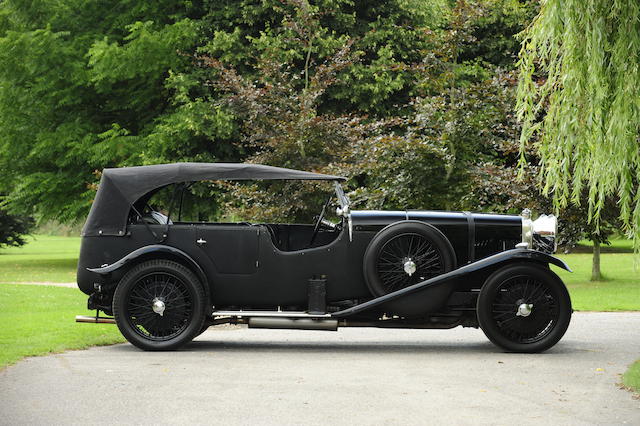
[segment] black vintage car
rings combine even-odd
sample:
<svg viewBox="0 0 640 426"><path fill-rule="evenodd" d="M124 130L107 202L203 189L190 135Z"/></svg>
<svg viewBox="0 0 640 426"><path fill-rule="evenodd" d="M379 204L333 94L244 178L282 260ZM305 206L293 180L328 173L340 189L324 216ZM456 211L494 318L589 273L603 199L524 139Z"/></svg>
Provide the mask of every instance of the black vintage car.
<svg viewBox="0 0 640 426"><path fill-rule="evenodd" d="M492 342L510 352L540 352L558 343L569 325L572 309L567 289L548 264L570 270L565 263L549 254L555 250L555 216L543 216L533 223L525 210L521 216L432 211L354 211L340 185L341 177L254 164L200 163L180 163L105 170L83 232L77 279L79 288L89 296L88 307L97 311L95 317L77 317L79 322L115 322L124 336L133 344L145 350L171 350L184 345L212 325L230 323L262 328L333 330L341 327L424 328L480 327ZM250 223L217 223L181 220L183 192L195 181L308 180L334 183L335 221L326 220L332 199L319 208L314 224ZM158 191L173 187L169 211L157 212L149 201ZM99 310L112 317L99 316Z"/></svg>

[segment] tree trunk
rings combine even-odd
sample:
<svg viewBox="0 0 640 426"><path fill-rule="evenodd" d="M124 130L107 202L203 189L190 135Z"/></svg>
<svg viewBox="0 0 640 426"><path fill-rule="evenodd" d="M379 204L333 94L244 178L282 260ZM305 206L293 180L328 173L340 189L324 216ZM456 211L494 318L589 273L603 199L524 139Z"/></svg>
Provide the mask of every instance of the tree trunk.
<svg viewBox="0 0 640 426"><path fill-rule="evenodd" d="M600 281L602 277L601 278L600 259L600 241L593 241L593 255L592 270L591 281Z"/></svg>

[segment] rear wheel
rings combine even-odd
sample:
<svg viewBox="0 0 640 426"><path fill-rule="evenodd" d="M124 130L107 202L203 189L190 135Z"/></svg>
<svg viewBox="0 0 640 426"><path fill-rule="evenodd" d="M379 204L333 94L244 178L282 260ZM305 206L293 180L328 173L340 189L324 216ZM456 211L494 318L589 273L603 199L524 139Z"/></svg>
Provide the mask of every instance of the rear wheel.
<svg viewBox="0 0 640 426"><path fill-rule="evenodd" d="M505 267L492 274L482 288L477 301L477 315L480 326L487 337L495 344L510 352L540 352L550 348L560 340L568 328L572 311L570 298L566 288L558 276L548 269L538 265L519 264Z"/></svg>
<svg viewBox="0 0 640 426"><path fill-rule="evenodd" d="M203 325L199 331L196 335L197 338L199 336L209 329L211 325L209 322L205 321L203 324Z"/></svg>
<svg viewBox="0 0 640 426"><path fill-rule="evenodd" d="M205 297L203 288L196 276L189 269L178 263L166 260L152 260L140 264L131 269L122 279L116 289L113 301L114 317L121 332L130 343L144 350L171 350L176 349L192 340L202 328L205 320Z"/></svg>
<svg viewBox="0 0 640 426"><path fill-rule="evenodd" d="M364 260L364 273L367 284L374 295L379 296L390 293L450 271L455 268L455 256L450 243L440 231L429 225L423 223L407 221L395 224L384 229L371 241L365 253Z"/></svg>

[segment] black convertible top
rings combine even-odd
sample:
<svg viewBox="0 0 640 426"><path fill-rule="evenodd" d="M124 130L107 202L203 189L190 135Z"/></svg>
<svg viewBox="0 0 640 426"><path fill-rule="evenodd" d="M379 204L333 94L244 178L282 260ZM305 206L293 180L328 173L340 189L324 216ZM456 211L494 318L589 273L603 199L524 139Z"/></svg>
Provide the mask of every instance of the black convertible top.
<svg viewBox="0 0 640 426"><path fill-rule="evenodd" d="M155 165L104 169L97 193L81 235L125 235L127 218L132 205L144 195L154 190L173 183L188 182L207 180L322 180L345 181L344 177L307 172L264 165L237 163L175 163Z"/></svg>

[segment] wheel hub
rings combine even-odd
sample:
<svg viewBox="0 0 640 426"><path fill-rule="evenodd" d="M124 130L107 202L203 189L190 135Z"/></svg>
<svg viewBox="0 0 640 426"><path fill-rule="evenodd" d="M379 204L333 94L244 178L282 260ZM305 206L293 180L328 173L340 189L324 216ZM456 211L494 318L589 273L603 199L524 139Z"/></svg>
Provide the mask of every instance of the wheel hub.
<svg viewBox="0 0 640 426"><path fill-rule="evenodd" d="M530 315L532 311L533 305L534 304L530 304L522 303L518 306L518 309L516 313L516 316L526 317Z"/></svg>
<svg viewBox="0 0 640 426"><path fill-rule="evenodd" d="M410 258L405 261L405 262L403 266L405 272L410 276L411 276L416 272L417 268L416 264Z"/></svg>
<svg viewBox="0 0 640 426"><path fill-rule="evenodd" d="M165 312L165 303L161 300L157 298L153 300L152 307L153 311L161 316L163 316L164 310Z"/></svg>

